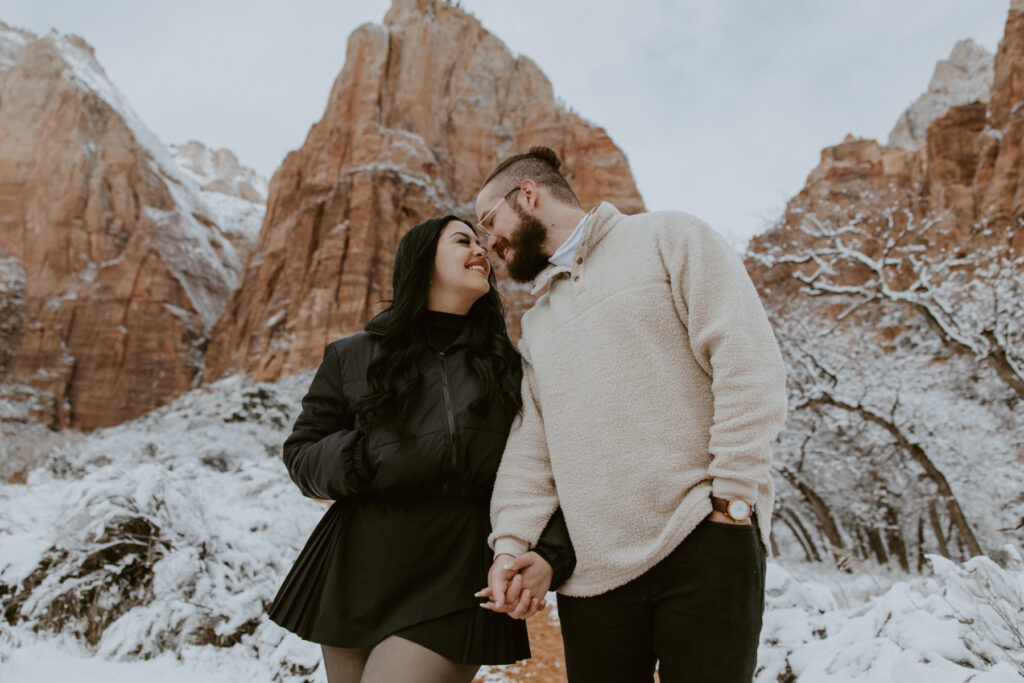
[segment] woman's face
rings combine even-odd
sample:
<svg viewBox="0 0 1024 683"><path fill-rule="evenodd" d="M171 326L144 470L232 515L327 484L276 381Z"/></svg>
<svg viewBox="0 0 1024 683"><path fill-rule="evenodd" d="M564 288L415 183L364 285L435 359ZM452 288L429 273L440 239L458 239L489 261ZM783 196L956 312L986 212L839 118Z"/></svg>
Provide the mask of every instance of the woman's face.
<svg viewBox="0 0 1024 683"><path fill-rule="evenodd" d="M467 313L475 301L489 292L490 287L489 276L491 268L486 249L480 244L473 228L459 221L450 221L441 233L437 247L430 291L428 297L428 309L461 314Z"/></svg>

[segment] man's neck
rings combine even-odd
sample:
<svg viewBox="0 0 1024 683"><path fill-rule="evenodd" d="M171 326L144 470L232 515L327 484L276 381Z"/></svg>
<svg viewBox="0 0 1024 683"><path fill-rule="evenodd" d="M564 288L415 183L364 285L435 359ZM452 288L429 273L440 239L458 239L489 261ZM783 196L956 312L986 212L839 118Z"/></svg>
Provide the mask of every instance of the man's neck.
<svg viewBox="0 0 1024 683"><path fill-rule="evenodd" d="M544 246L545 250L548 254L553 254L571 235L580 222L586 216L586 212L579 208L567 206L563 209L559 208L551 218L548 227L548 236Z"/></svg>

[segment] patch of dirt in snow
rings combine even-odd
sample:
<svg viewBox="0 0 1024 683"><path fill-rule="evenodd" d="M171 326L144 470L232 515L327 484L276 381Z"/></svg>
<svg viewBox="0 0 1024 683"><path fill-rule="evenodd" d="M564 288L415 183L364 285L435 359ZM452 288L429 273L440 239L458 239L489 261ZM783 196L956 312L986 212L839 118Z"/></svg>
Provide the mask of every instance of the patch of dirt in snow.
<svg viewBox="0 0 1024 683"><path fill-rule="evenodd" d="M532 617L527 622L532 655L531 659L501 667L482 667L474 683L490 683L527 680L539 683L561 683L566 681L564 665L564 649L556 613L551 603L554 599L553 593L549 598L549 606Z"/></svg>

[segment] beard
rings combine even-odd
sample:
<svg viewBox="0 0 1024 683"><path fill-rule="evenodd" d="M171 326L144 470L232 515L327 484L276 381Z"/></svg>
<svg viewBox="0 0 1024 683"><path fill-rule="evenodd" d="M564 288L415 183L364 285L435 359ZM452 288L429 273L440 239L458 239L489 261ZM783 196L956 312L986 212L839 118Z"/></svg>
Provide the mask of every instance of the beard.
<svg viewBox="0 0 1024 683"><path fill-rule="evenodd" d="M496 250L499 256L504 259L505 250L510 247L515 251L511 260L506 262L508 273L513 280L520 283L529 283L545 268L549 265L550 254L545 253L543 247L548 235L546 227L538 220L522 211L517 205L512 204L520 220L519 224L509 240L503 240Z"/></svg>

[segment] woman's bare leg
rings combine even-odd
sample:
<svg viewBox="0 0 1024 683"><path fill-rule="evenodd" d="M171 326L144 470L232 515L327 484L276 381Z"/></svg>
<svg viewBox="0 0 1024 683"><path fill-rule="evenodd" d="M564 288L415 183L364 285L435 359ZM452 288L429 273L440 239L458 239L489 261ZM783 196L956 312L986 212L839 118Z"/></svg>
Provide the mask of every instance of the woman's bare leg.
<svg viewBox="0 0 1024 683"><path fill-rule="evenodd" d="M370 652L370 648L344 648L321 645L328 683L359 683Z"/></svg>
<svg viewBox="0 0 1024 683"><path fill-rule="evenodd" d="M373 648L364 668L361 683L392 683L399 681L414 683L471 683L478 669L478 665L468 665L453 661L418 644L397 636L390 636Z"/></svg>

